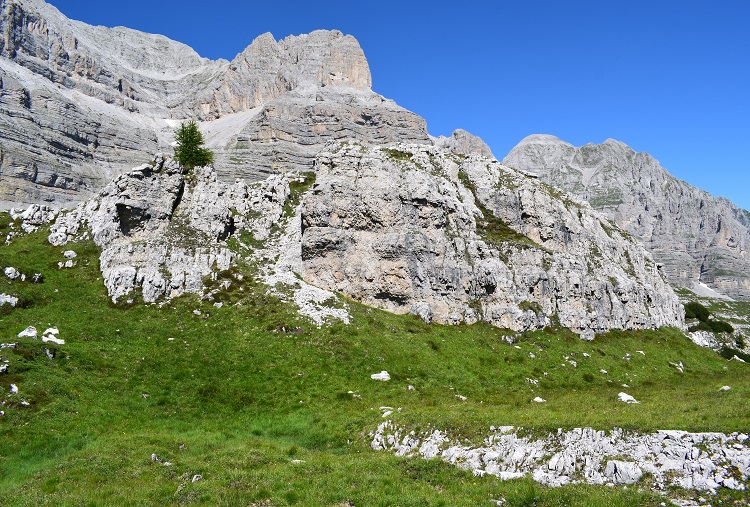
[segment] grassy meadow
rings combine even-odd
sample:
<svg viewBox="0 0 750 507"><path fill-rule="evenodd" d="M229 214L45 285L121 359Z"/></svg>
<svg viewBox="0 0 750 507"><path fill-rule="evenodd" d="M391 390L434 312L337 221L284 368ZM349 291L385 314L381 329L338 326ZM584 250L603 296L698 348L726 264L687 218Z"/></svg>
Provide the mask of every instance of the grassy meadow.
<svg viewBox="0 0 750 507"><path fill-rule="evenodd" d="M427 325L412 316L397 316L349 302L352 324L337 323L319 329L254 281L251 267L244 268L244 282L217 296L223 307L188 296L163 305L111 304L102 282L95 245L77 242L64 248L49 246L43 230L0 247L0 267L11 266L26 274L44 273L43 284L0 278L0 292L20 297L19 307L0 306L0 343L17 343L15 348L0 348L0 359L8 361L8 371L0 376L0 506L76 505L399 506L474 506L503 498L509 506L657 506L668 500L648 491L647 485L613 488L576 485L551 490L528 479L502 482L491 476L481 478L437 460L403 458L371 450L369 435L382 420L380 406L394 407L391 419L406 428L440 428L455 436L480 443L491 425L514 425L536 433L583 426L642 430L671 429L730 432L750 429L748 364L727 360L688 341L679 330L613 332L586 343L567 330L555 329L519 334L482 325L454 326ZM59 328L64 346L16 336L27 326ZM744 504L743 493L723 492L711 500L713 505ZM75 268L57 269L66 248L78 252ZM619 391L626 391L642 403L632 406L617 401ZM392 375L387 383L369 378L383 369ZM669 364L682 362L684 373ZM530 402L539 395L548 403Z"/></svg>

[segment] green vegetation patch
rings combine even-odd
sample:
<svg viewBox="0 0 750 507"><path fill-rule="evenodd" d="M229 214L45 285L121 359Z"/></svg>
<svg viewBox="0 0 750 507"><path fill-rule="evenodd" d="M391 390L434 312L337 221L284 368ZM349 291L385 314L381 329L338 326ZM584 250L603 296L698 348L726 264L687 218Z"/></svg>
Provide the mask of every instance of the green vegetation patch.
<svg viewBox="0 0 750 507"><path fill-rule="evenodd" d="M413 154L396 149L392 148L383 148L382 151L388 155L392 159L396 161L407 162L412 160Z"/></svg>
<svg viewBox="0 0 750 507"><path fill-rule="evenodd" d="M470 190L474 197L475 205L482 212L482 217L476 220L477 228L477 232L484 241L499 246L508 243L518 246L542 249L542 247L536 243L530 238L513 229L501 218L494 215L477 197L476 188L464 171L459 170L458 175L460 181L463 186Z"/></svg>
<svg viewBox="0 0 750 507"><path fill-rule="evenodd" d="M292 179L289 184L290 194L284 204L283 211L283 216L288 217L293 216L295 211L304 195L314 184L316 180L316 176L314 172L304 172L297 178Z"/></svg>
<svg viewBox="0 0 750 507"><path fill-rule="evenodd" d="M698 302L689 302L684 305L685 311L685 316L686 320L699 320L697 324L690 326L689 331L693 332L701 330L717 333L734 333L734 328L727 322L719 320L714 320L710 318L711 313L709 309Z"/></svg>
<svg viewBox="0 0 750 507"><path fill-rule="evenodd" d="M586 426L607 430L614 426L643 431L670 428L698 431L746 431L750 424L745 402L750 394L747 364L727 360L692 343L677 329L608 333L586 343L569 331L551 329L520 334L482 324L453 326L427 325L414 316L393 315L350 302L352 325L336 324L320 329L297 315L293 305L269 294L248 265L219 274L213 283L232 282L210 302L190 295L163 305L112 305L101 281L97 248L90 242L72 243L63 248L47 245L45 230L0 247L0 264L27 273L44 273L44 284L0 279L0 292L22 296L31 304L0 315L0 342L19 344L0 351L10 368L0 376L0 396L5 403L0 421L0 494L3 507L27 505L152 505L359 506L490 505L489 500L504 498L508 505L658 506L664 499L636 488L573 486L551 489L525 479L503 482L491 476L480 477L438 461L398 457L370 449L370 434L382 420L380 406L394 407L393 422L408 429L436 428L478 444L492 426L513 425L540 432ZM66 344L56 345L16 336L31 324L41 331L55 325ZM78 265L69 269L56 268L64 249L76 250ZM640 405L626 405L616 400L624 382ZM384 369L392 378L385 383L369 378ZM530 402L536 395L548 400L544 405ZM668 365L683 362L684 374Z"/></svg>

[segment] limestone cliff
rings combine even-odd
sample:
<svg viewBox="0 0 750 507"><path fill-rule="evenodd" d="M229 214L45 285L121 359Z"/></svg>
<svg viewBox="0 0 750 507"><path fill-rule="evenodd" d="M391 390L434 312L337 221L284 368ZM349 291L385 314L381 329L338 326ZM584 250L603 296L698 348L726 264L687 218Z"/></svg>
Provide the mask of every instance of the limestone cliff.
<svg viewBox="0 0 750 507"><path fill-rule="evenodd" d="M107 289L114 300L128 299L138 290L148 302L189 292L204 293L204 279L245 259L265 259L264 276L271 287L286 283L291 291L313 293L311 287L323 289L326 296L312 295L320 304L335 291L362 303L398 313L413 313L425 320L451 324L484 320L494 325L519 331L560 324L588 337L610 330L684 325L682 306L643 247L589 206L487 157L457 155L447 149L413 144L371 147L355 143L332 143L315 158L316 181L290 216L282 214L290 190L287 176L275 176L253 186L239 180L233 184L219 182L211 169L197 169L189 184L173 163L162 158L118 177L90 200L58 218L48 239L58 246L88 235L102 248L101 267ZM254 240L243 242L243 230Z"/></svg>
<svg viewBox="0 0 750 507"><path fill-rule="evenodd" d="M302 243L303 277L314 284L347 295L359 301L399 313L410 312L443 323L486 321L498 326L519 330L546 326L556 321L587 336L614 328L635 328L682 324L680 304L649 255L639 243L589 207L536 180L483 156L458 156L446 150L420 145L399 145L389 148L371 148L346 144L319 155L316 164L317 183L304 201L302 212Z"/></svg>
<svg viewBox="0 0 750 507"><path fill-rule="evenodd" d="M211 148L215 150L222 180L231 181L237 176L258 180L271 173L309 169L316 152L328 141L349 138L368 143L406 141L430 143L424 120L372 91L369 65L356 39L337 31L317 31L276 41L271 34L261 35L231 61L204 59L187 46L160 36L123 28L94 27L69 19L43 0L1 0L0 11L0 200L8 204L46 201L69 206L91 195L116 175L137 163L148 161L154 152L167 149L172 141L173 129L184 118L200 120Z"/></svg>
<svg viewBox="0 0 750 507"><path fill-rule="evenodd" d="M609 140L600 145L590 144L577 148L552 136L534 135L526 138L508 154L503 163L517 169L537 174L543 180L589 201L594 208L603 212L621 227L642 241L658 263L663 264L665 274L672 283L691 288L702 282L721 293L735 298L750 299L750 212L739 208L726 199L715 197L672 176L648 153L637 153L621 142Z"/></svg>

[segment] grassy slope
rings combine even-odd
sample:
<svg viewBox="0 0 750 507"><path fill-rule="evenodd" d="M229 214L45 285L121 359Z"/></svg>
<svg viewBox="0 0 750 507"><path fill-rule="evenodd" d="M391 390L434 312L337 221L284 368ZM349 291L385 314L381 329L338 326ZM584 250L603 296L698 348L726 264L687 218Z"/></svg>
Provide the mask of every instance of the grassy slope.
<svg viewBox="0 0 750 507"><path fill-rule="evenodd" d="M429 425L478 441L490 425L514 425L540 431L579 426L732 431L750 428L744 401L750 393L746 365L728 361L695 346L676 331L613 333L587 344L565 330L523 334L513 346L503 339L507 332L481 325L448 327L426 325L411 317L400 317L352 304L353 324L317 329L294 316L293 310L251 283L226 295L223 309L187 297L166 306L114 306L109 302L99 274L96 248L91 244L70 245L79 255L76 268L57 270L63 249L49 246L42 231L0 248L0 267L12 265L25 273L44 272L45 283L37 285L0 279L0 292L17 294L34 304L0 315L0 342L19 342L18 350L0 349L0 357L11 361L9 374L0 376L0 396L7 401L0 422L0 505L138 505L171 504L238 505L355 505L359 506L488 505L491 498L505 497L511 505L658 505L663 499L631 489L576 486L550 490L527 480L499 482L491 477L479 478L441 462L399 458L370 450L367 435L382 420L378 406L401 407L392 417L398 424L424 428ZM55 360L47 359L42 342L14 337L30 324L42 331L49 325L58 326L66 345L58 346ZM643 402L627 406L615 400L623 389ZM391 382L372 381L369 374L389 370ZM173 464L168 466L151 461L152 452ZM685 374L669 366L668 362L684 362ZM19 395L8 395L10 382L19 385ZM529 402L535 395L549 400L545 405ZM579 363L576 369L564 360L565 355ZM733 386L730 392L717 391L724 384ZM195 473L204 476L202 481L190 482ZM525 379L539 379L536 388Z"/></svg>

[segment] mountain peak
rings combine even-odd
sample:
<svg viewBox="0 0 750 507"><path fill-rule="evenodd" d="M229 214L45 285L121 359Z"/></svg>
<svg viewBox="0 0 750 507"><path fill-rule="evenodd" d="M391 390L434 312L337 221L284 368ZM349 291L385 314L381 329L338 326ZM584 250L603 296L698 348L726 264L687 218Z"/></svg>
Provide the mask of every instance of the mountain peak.
<svg viewBox="0 0 750 507"><path fill-rule="evenodd" d="M268 90L284 91L293 89L304 85L320 87L347 87L363 90L370 90L372 82L369 65L357 40L352 35L345 35L337 30L317 30L307 34L287 37L278 41L268 32L257 37L246 49L236 56L229 69L237 79L256 81ZM256 94L254 103L264 100L264 93Z"/></svg>
<svg viewBox="0 0 750 507"><path fill-rule="evenodd" d="M557 137L553 135L547 134L533 134L526 137L519 142L517 146L520 146L530 144L545 144L566 145L570 144L563 141Z"/></svg>

